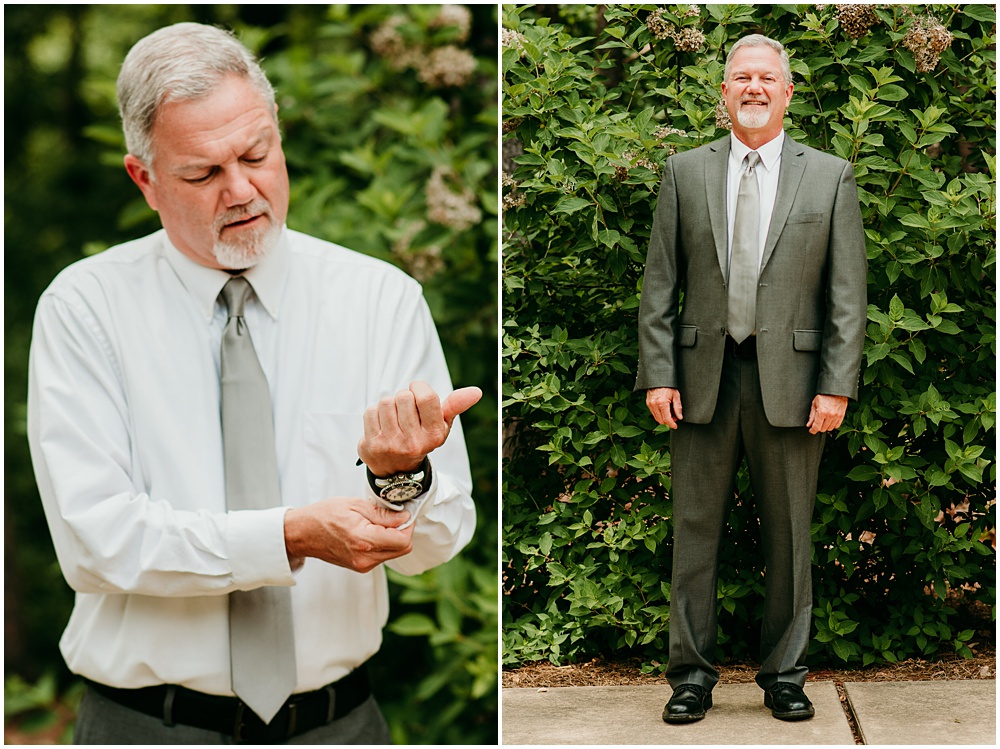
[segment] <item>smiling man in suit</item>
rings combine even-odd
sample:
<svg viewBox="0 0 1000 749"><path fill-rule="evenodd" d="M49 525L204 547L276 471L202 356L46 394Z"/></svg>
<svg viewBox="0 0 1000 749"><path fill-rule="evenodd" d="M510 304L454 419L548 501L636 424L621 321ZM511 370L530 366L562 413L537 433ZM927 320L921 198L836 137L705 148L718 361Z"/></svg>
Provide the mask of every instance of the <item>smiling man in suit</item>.
<svg viewBox="0 0 1000 749"><path fill-rule="evenodd" d="M794 91L787 54L780 43L759 34L737 40L730 51L721 90L733 124L731 136L668 159L655 213L639 313L639 366L636 384L656 421L674 430L671 441L674 533L668 676L673 692L662 716L670 724L703 719L719 676L712 662L716 640L716 586L718 549L738 466L746 456L760 522L767 590L761 633L761 665L755 681L765 690L764 703L779 720L812 718L815 710L804 692L812 604L810 525L825 434L840 427L850 398L856 398L866 315L866 266L865 243L852 164L795 142L783 132L783 117Z"/></svg>

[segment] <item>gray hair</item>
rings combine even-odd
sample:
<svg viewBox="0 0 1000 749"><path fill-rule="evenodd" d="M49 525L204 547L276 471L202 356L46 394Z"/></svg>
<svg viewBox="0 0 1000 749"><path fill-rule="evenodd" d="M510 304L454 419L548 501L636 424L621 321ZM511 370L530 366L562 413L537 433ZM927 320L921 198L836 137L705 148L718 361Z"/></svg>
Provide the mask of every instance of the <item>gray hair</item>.
<svg viewBox="0 0 1000 749"><path fill-rule="evenodd" d="M727 56L724 73L724 80L729 81L733 56L740 47L769 47L778 53L780 57L783 76L787 84L793 82L788 55L782 44L775 40L760 34L753 34L741 38L733 44Z"/></svg>
<svg viewBox="0 0 1000 749"><path fill-rule="evenodd" d="M226 76L234 75L247 80L260 94L273 112L275 97L274 90L255 57L228 30L196 23L185 22L162 28L150 34L135 44L125 58L117 82L119 109L128 151L150 168L154 154L152 134L159 108L169 102L194 100L214 93Z"/></svg>

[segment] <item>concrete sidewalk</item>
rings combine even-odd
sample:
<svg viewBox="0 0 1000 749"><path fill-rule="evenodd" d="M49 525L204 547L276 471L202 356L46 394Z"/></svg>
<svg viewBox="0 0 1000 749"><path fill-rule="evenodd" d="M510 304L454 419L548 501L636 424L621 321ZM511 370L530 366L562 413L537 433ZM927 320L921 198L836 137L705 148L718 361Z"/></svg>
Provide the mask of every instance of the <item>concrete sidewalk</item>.
<svg viewBox="0 0 1000 749"><path fill-rule="evenodd" d="M713 706L704 720L685 725L665 724L660 717L671 690L665 685L606 687L563 687L543 689L504 689L502 693L502 743L506 745L697 745L723 744L740 745L852 745L856 743L833 681L807 683L805 690L817 709L814 719L794 723L776 720L763 705L763 692L754 684L720 684L713 690ZM954 745L996 745L996 682L992 680L961 681L845 682L843 686L862 741L867 744Z"/></svg>

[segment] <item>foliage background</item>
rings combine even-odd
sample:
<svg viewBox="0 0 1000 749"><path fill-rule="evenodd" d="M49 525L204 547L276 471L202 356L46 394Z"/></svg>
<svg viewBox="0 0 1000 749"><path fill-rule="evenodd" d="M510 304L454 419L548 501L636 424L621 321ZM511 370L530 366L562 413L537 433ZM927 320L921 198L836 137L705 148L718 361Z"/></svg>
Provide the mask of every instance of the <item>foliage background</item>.
<svg viewBox="0 0 1000 749"><path fill-rule="evenodd" d="M599 655L640 656L647 671L665 669L672 537L668 433L648 415L642 394L632 394L637 357L636 322L642 272L662 166L667 156L728 135L728 115L717 109L725 50L742 35L761 32L785 43L797 87L785 120L789 136L850 160L855 167L867 240L869 309L860 399L826 449L812 527L815 603L810 662L857 666L956 651L967 656L994 634L995 604L995 6L694 5L504 6L502 16L503 188L503 629L505 666L545 659L558 663ZM759 530L745 468L738 477L721 552L718 591L720 660L755 661L763 588Z"/></svg>
<svg viewBox="0 0 1000 749"><path fill-rule="evenodd" d="M398 743L496 743L497 645L497 389L496 385L497 135L497 8L486 6L79 5L73 6L5 6L5 302L6 324L5 367L5 716L22 731L65 740L79 690L58 654L57 643L73 600L57 566L34 484L25 437L26 361L36 298L59 270L76 259L160 228L122 168L123 147L113 89L122 58L135 41L160 26L185 20L226 25L259 54L277 91L292 188L289 226L399 264L422 282L456 383L483 387L485 399L464 417L480 522L471 546L453 562L416 578L391 578L392 611L383 649L374 662L376 691Z"/></svg>

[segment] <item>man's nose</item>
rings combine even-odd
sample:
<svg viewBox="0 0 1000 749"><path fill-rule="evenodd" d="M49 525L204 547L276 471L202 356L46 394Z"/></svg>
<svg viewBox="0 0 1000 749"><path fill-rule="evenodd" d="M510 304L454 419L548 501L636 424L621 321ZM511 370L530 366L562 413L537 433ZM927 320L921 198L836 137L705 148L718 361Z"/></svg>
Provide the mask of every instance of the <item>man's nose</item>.
<svg viewBox="0 0 1000 749"><path fill-rule="evenodd" d="M761 77L753 76L750 78L750 82L748 86L748 91L755 93L764 91Z"/></svg>
<svg viewBox="0 0 1000 749"><path fill-rule="evenodd" d="M245 204L253 200L256 195L256 189L241 165L237 165L226 171L222 197L227 208Z"/></svg>

